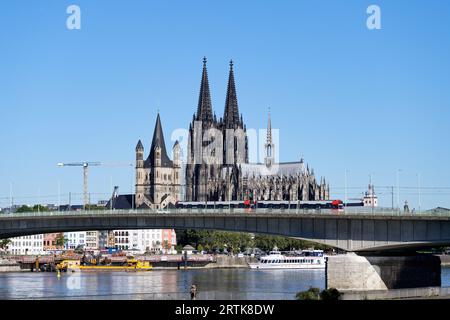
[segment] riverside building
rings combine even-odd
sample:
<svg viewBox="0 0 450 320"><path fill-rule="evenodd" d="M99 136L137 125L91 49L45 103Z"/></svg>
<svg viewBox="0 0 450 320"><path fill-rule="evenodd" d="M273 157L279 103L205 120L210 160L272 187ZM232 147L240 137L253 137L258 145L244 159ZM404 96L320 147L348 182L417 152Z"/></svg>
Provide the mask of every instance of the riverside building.
<svg viewBox="0 0 450 320"><path fill-rule="evenodd" d="M14 255L41 255L45 254L44 247L44 234L38 234L36 235L24 236L20 237L12 238L10 244L8 245L7 252Z"/></svg>

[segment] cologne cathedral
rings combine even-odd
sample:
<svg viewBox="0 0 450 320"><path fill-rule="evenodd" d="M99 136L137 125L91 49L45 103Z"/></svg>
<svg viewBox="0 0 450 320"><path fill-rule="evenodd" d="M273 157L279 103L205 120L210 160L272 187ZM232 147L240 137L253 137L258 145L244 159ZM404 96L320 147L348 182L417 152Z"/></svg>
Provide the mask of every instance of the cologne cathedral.
<svg viewBox="0 0 450 320"><path fill-rule="evenodd" d="M249 198L256 200L285 200L289 201L308 200L329 200L329 186L323 177L318 184L314 175L314 171L304 164L303 159L298 162L278 163L274 162L275 146L272 140L272 131L270 113L268 124L264 163L258 164L249 164L248 143L245 126L242 116L239 112L233 66L233 61L230 62L230 66L224 113L220 119L213 113L206 62L204 58L202 77L197 111L193 116L189 129L188 156L185 173L186 190L185 201L227 201L242 200ZM202 136L211 128L221 131L223 140L223 157L220 163L207 164L202 161L195 161L196 145L206 141L197 139L196 124L197 128L201 128ZM231 142L226 141L227 132L231 129L242 133L241 137L237 134ZM229 161L229 153L234 161Z"/></svg>
<svg viewBox="0 0 450 320"><path fill-rule="evenodd" d="M148 157L144 161L144 148L140 140L136 148L136 207L147 207L162 208L177 201L198 201L202 202L223 201L235 201L249 199L260 201L264 200L287 201L329 200L329 186L323 177L318 183L313 171L301 160L297 162L276 163L274 155L276 147L272 140L272 126L269 112L264 163L249 164L249 150L247 129L239 110L234 75L233 63L231 60L225 106L223 117L218 118L213 111L206 62L204 57L202 76L197 110L192 119L189 128L186 163L180 163L180 146L177 141L173 147L174 161L170 160L167 154L160 117L158 113L153 138ZM208 145L215 145L215 148L208 148Z"/></svg>

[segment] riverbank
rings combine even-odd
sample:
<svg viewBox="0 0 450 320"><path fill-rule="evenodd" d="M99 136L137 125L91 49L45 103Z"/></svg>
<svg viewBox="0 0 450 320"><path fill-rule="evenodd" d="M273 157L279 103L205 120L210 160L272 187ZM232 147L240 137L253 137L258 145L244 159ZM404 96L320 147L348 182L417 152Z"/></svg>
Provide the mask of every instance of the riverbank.
<svg viewBox="0 0 450 320"><path fill-rule="evenodd" d="M427 287L425 288L419 288L397 289L385 290L363 291L346 291L342 292L341 300L400 300L415 299L419 300L426 299L448 299L450 296L450 287Z"/></svg>
<svg viewBox="0 0 450 320"><path fill-rule="evenodd" d="M219 255L208 261L195 261L187 264L186 269L198 270L205 269L244 269L249 268L249 263L257 262L257 258ZM30 272L29 266L25 267L19 262L11 257L0 257L0 273L5 272ZM185 269L185 266L183 262L171 263L166 262L165 260L161 261L161 256L154 256L150 259L154 270L170 270ZM442 267L450 267L450 255L441 255L440 258ZM33 264L35 258L27 257L29 264Z"/></svg>
<svg viewBox="0 0 450 320"><path fill-rule="evenodd" d="M449 267L450 265L450 255L439 255L439 257L441 261L441 266L445 267Z"/></svg>
<svg viewBox="0 0 450 320"><path fill-rule="evenodd" d="M0 259L0 272L19 272L26 271L28 270L21 269L21 268L20 264L15 261L7 259L1 258Z"/></svg>
<svg viewBox="0 0 450 320"><path fill-rule="evenodd" d="M256 258L247 257L227 256L226 255L210 256L194 255L189 257L187 263L184 263L182 255L176 255L174 256L160 256L138 257L146 261L149 261L153 266L153 270L175 270L186 269L190 270L205 269L238 269L249 268L248 263L257 262ZM29 272L34 265L37 257L27 256L22 257L7 257L0 258L0 272ZM51 264L55 263L55 258L52 256L43 256L39 258L40 264ZM126 257L121 257L112 259L116 262L126 263Z"/></svg>
<svg viewBox="0 0 450 320"><path fill-rule="evenodd" d="M257 262L256 258L245 257L227 256L217 256L214 262L209 263L203 266L188 266L187 269L236 269L249 268L248 263ZM162 269L174 269L176 268L158 267L154 267L155 270Z"/></svg>

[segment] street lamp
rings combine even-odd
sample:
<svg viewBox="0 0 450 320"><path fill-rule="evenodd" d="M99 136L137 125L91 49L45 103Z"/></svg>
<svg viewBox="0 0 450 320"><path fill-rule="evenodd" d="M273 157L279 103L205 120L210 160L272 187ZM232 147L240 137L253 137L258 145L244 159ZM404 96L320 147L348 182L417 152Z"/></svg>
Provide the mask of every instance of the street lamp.
<svg viewBox="0 0 450 320"><path fill-rule="evenodd" d="M10 213L12 213L13 205L13 185L11 181L10 183Z"/></svg>
<svg viewBox="0 0 450 320"><path fill-rule="evenodd" d="M400 208L400 171L401 173L402 169L397 169L397 204L399 212L401 211Z"/></svg>
<svg viewBox="0 0 450 320"><path fill-rule="evenodd" d="M38 213L40 213L40 204L41 200L40 197L41 199L40 191L40 187L38 190L38 203L37 210L38 208Z"/></svg>
<svg viewBox="0 0 450 320"><path fill-rule="evenodd" d="M419 212L420 214L421 210L421 177L420 173L417 174L418 180L418 201L419 207L418 205Z"/></svg>
<svg viewBox="0 0 450 320"><path fill-rule="evenodd" d="M59 179L58 182L58 212L60 211L61 203L61 198L60 200L61 194L60 196L61 192L61 184Z"/></svg>
<svg viewBox="0 0 450 320"><path fill-rule="evenodd" d="M344 204L344 211L345 211L347 204L347 175L349 171L348 169L345 169L345 189Z"/></svg>
<svg viewBox="0 0 450 320"><path fill-rule="evenodd" d="M369 176L369 194L371 206L371 210L372 214L373 214L375 203L375 196L374 189L372 183L372 173L370 173Z"/></svg>

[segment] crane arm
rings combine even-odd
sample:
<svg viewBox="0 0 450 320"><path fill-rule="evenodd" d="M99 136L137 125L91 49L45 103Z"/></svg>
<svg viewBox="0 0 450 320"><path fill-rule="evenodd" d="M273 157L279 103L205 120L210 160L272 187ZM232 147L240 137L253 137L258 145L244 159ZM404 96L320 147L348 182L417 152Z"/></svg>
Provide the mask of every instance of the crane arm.
<svg viewBox="0 0 450 320"><path fill-rule="evenodd" d="M133 164L127 163L113 163L91 162L73 162L71 163L58 163L57 165L61 167L70 166L75 167L75 166L79 167L83 167L83 183L84 205L85 210L88 204L89 204L88 187L88 167L93 166L103 166L116 167L133 166Z"/></svg>
<svg viewBox="0 0 450 320"><path fill-rule="evenodd" d="M66 166L99 166L116 167L120 167L133 166L133 164L131 163L114 162L110 163L106 162L75 162L71 163L58 163L57 165L61 167Z"/></svg>
<svg viewBox="0 0 450 320"><path fill-rule="evenodd" d="M102 166L115 167L120 167L135 166L131 163L126 163L119 162L115 163L101 163Z"/></svg>
<svg viewBox="0 0 450 320"><path fill-rule="evenodd" d="M100 162L75 162L73 163L58 163L57 165L62 167L65 166L99 166L103 164Z"/></svg>

